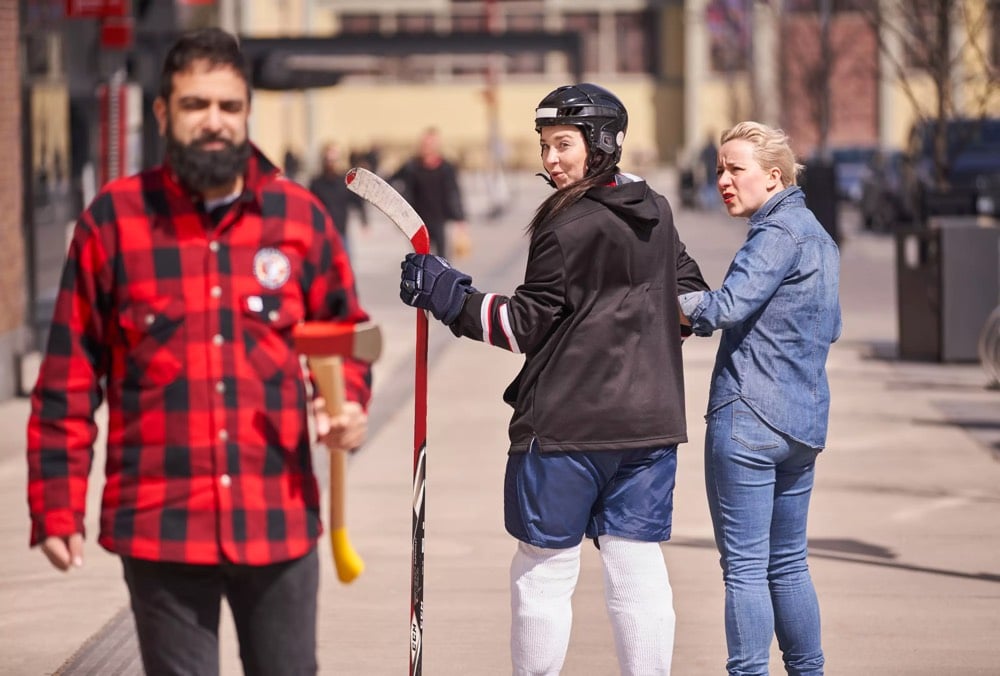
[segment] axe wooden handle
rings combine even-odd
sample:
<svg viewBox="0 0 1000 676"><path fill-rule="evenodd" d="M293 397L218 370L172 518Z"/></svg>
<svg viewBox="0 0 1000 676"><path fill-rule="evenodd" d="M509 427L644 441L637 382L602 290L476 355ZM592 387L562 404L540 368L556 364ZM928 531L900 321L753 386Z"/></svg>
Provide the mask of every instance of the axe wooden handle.
<svg viewBox="0 0 1000 676"><path fill-rule="evenodd" d="M346 476L347 452L340 449L329 449L330 482L329 491L329 521L328 526L333 557L339 580L344 583L350 583L364 571L364 562L350 542L346 527ZM326 412L332 417L339 415L343 407L345 396L342 359L336 356L313 356L308 358L310 370L320 393L326 401Z"/></svg>

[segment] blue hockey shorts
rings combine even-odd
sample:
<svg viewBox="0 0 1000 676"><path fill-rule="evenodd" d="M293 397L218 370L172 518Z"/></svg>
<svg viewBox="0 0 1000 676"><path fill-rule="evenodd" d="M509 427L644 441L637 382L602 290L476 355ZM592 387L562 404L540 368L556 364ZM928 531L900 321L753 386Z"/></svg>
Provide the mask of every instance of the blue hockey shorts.
<svg viewBox="0 0 1000 676"><path fill-rule="evenodd" d="M639 541L660 542L670 539L678 446L628 451L539 452L533 440L528 451L509 455L506 468L504 494L505 528L512 536L529 544L545 548L567 548L577 545L584 537L595 538L601 535L611 535Z"/></svg>

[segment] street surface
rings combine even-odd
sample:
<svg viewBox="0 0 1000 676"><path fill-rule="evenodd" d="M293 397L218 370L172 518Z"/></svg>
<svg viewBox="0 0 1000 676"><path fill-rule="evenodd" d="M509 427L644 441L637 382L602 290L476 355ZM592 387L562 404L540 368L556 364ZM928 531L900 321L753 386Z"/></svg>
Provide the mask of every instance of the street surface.
<svg viewBox="0 0 1000 676"><path fill-rule="evenodd" d="M847 676L996 676L1000 660L1000 396L978 364L907 363L896 359L895 259L892 238L859 232L854 214L844 210L842 253L843 338L833 347L828 364L833 399L828 449L820 457L810 523L810 562L821 603L828 674ZM521 365L519 356L454 336L432 320L426 498L425 672L429 676L508 675L508 565L515 545L502 527L502 489L508 415L500 394ZM361 300L384 331L386 349L376 366L370 442L349 463L348 521L353 543L368 564L365 573L350 586L338 583L323 539L319 642L321 674L405 675L408 662L414 312L398 301L399 263L409 244L382 215L373 215L371 229L362 233L352 222L352 245ZM51 568L40 552L28 550L24 447L27 400L0 401L0 661L0 675L141 674L118 560L88 541L85 567L64 576ZM673 540L663 546L674 590L678 623L673 673L697 676L724 673L723 589L704 492L702 466L703 418L717 339L690 339L684 344L689 440L680 450ZM478 289L510 293L522 277L526 247L524 227L549 188L528 173L511 177L512 196L502 217L490 221L484 181L475 175L464 178L474 251L455 266L471 274ZM587 676L617 674L613 643L603 604L602 575L597 551L587 546L574 603L575 623L564 674ZM680 210L673 171L651 171L650 184L671 198L681 236L712 286L717 287L746 230L742 221L718 212ZM241 674L231 621L223 625L222 674ZM95 534L102 468L100 448L92 478L88 529ZM783 673L778 654L773 652L771 673Z"/></svg>

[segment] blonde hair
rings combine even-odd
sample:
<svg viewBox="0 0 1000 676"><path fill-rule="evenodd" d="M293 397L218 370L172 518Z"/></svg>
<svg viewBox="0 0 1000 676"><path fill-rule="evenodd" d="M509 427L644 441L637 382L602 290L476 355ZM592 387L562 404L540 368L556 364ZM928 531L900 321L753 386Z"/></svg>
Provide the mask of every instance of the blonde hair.
<svg viewBox="0 0 1000 676"><path fill-rule="evenodd" d="M785 188L797 184L797 176L804 167L796 161L796 157L790 146L789 138L783 130L771 127L755 121L744 121L723 132L720 141L720 145L732 140L743 140L749 142L754 148L753 155L758 164L766 170L776 168L780 171L782 184Z"/></svg>

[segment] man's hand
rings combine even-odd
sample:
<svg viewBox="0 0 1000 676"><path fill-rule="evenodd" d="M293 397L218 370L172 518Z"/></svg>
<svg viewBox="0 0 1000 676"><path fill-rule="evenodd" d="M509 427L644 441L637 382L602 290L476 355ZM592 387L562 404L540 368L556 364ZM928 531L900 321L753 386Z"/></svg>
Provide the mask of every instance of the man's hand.
<svg viewBox="0 0 1000 676"><path fill-rule="evenodd" d="M75 533L69 536L49 536L41 543L41 549L53 566L59 570L67 571L74 567L83 567L83 546L84 540L82 534Z"/></svg>
<svg viewBox="0 0 1000 676"><path fill-rule="evenodd" d="M322 397L317 397L314 401L316 413L316 430L319 440L331 450L351 451L361 446L367 438L367 423L368 417L361 405L357 402L348 401L344 403L341 413L332 417L326 412L325 401Z"/></svg>
<svg viewBox="0 0 1000 676"><path fill-rule="evenodd" d="M401 265L400 297L403 302L413 307L430 311L434 317L447 325L452 324L458 317L468 295L477 291L471 284L471 277L455 269L443 258L431 254L407 254Z"/></svg>
<svg viewBox="0 0 1000 676"><path fill-rule="evenodd" d="M471 254L472 248L472 242L467 223L464 221L455 221L450 233L452 242L451 245L451 255L458 260L465 258Z"/></svg>

